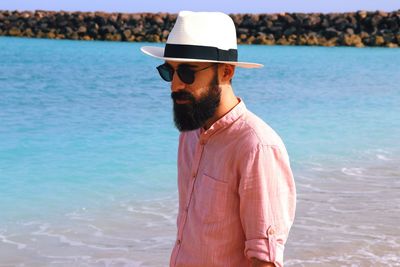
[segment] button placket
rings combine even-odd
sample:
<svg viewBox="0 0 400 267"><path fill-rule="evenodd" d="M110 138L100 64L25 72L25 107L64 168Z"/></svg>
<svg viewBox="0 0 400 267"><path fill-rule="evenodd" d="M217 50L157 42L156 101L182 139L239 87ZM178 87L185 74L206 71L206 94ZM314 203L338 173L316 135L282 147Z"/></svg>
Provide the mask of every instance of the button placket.
<svg viewBox="0 0 400 267"><path fill-rule="evenodd" d="M194 189L194 186L196 179L202 155L204 148L204 146L200 145L200 142L199 142L195 153L192 170L191 174L190 191L189 198L188 196L186 206L184 210L185 212L183 215L183 224L180 232L178 237L179 239L177 240L181 240L186 222L188 214L188 211L193 193Z"/></svg>

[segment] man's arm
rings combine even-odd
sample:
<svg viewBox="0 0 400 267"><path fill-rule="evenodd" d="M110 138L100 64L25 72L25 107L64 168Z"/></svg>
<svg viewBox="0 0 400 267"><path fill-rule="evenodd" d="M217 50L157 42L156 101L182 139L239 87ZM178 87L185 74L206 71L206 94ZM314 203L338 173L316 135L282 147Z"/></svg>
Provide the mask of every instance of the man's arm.
<svg viewBox="0 0 400 267"><path fill-rule="evenodd" d="M287 239L290 228L293 222L296 203L296 195L295 186L288 157L285 148L277 146L262 145L254 148L247 154L246 160L242 162L241 171L241 177L238 190L240 202L240 216L246 239L245 242L245 256L252 261L252 266L283 266L283 256L284 246ZM252 260L257 257L258 261Z"/></svg>
<svg viewBox="0 0 400 267"><path fill-rule="evenodd" d="M267 262L259 260L256 258L252 258L252 267L275 267L275 264L270 262Z"/></svg>

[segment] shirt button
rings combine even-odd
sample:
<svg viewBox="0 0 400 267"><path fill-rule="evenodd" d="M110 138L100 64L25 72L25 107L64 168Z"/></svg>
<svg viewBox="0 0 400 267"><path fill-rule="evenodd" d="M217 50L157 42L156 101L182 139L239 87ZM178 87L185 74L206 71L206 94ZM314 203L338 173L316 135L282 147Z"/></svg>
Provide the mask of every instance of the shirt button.
<svg viewBox="0 0 400 267"><path fill-rule="evenodd" d="M187 207L186 206L185 211L188 212L189 208Z"/></svg>
<svg viewBox="0 0 400 267"><path fill-rule="evenodd" d="M269 236L270 235L274 235L275 233L274 229L271 227L270 227L267 232Z"/></svg>
<svg viewBox="0 0 400 267"><path fill-rule="evenodd" d="M179 244L180 246L181 241L179 238L176 242L178 246Z"/></svg>
<svg viewBox="0 0 400 267"><path fill-rule="evenodd" d="M196 178L196 173L192 173L192 178Z"/></svg>

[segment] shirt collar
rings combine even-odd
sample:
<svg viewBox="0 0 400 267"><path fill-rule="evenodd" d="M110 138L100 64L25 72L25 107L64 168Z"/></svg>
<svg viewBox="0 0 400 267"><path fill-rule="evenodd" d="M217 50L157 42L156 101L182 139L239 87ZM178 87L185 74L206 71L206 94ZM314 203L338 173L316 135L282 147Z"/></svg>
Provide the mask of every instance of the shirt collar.
<svg viewBox="0 0 400 267"><path fill-rule="evenodd" d="M247 109L242 99L238 98L239 102L236 106L235 106L227 113L222 117L212 124L210 128L206 130L203 127L199 129L199 135L200 142L205 144L212 135L221 130L229 126L243 115Z"/></svg>

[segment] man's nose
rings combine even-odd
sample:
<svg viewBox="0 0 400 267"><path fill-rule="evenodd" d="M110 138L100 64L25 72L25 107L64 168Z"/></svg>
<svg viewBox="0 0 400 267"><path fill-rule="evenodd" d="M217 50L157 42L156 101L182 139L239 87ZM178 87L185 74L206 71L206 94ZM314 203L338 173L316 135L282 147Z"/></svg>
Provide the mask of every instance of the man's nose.
<svg viewBox="0 0 400 267"><path fill-rule="evenodd" d="M178 75L176 71L175 70L172 81L171 82L171 91L174 92L178 91L185 88L186 84L182 82Z"/></svg>

